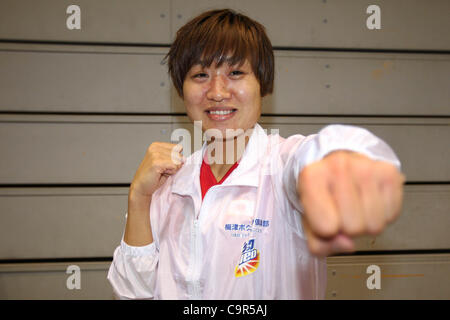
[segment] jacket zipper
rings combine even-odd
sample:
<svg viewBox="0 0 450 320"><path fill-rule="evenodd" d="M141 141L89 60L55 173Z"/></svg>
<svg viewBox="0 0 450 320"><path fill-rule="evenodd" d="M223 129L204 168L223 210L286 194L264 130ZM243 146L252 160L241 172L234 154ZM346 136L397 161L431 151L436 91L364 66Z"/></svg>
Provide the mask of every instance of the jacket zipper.
<svg viewBox="0 0 450 320"><path fill-rule="evenodd" d="M194 219L191 232L191 250L190 255L189 269L187 279L190 289L189 291L190 299L201 299L201 291L199 283L201 263L201 252L200 243L199 224L198 219Z"/></svg>

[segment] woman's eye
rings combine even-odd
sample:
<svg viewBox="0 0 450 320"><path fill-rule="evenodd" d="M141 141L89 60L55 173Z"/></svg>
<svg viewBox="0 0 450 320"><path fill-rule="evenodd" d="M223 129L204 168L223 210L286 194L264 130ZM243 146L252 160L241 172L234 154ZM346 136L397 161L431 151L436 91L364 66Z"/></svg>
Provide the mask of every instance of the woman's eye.
<svg viewBox="0 0 450 320"><path fill-rule="evenodd" d="M238 76L244 74L242 71L238 70L235 70L230 73L232 76Z"/></svg>
<svg viewBox="0 0 450 320"><path fill-rule="evenodd" d="M198 73L194 75L194 78L202 78L207 77L207 74L205 73Z"/></svg>

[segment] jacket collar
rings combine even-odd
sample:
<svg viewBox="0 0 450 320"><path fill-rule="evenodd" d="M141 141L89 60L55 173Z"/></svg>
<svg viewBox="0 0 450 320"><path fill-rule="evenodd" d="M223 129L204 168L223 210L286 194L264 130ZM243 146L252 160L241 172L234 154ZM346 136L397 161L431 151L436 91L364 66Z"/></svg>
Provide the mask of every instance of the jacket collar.
<svg viewBox="0 0 450 320"><path fill-rule="evenodd" d="M261 157L264 157L267 149L268 140L268 136L259 124L256 123L245 150L237 167L222 184L222 186L247 186L258 187L259 181L260 166L258 166ZM200 180L200 170L204 154L206 151L206 143L204 143L202 149L198 150L188 158L182 168L173 176L172 187L172 192L181 195L189 195L193 197L201 197Z"/></svg>

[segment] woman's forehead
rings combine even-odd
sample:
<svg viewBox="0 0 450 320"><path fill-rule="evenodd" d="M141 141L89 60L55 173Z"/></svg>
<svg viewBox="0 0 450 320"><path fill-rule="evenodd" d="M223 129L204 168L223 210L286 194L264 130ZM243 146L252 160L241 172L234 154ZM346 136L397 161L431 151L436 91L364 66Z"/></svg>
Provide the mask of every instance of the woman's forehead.
<svg viewBox="0 0 450 320"><path fill-rule="evenodd" d="M250 67L250 63L248 58L241 59L237 60L235 57L231 56L226 56L224 57L220 57L220 59L206 59L202 58L200 59L192 65L192 69L194 67L201 67L206 68L204 67L211 68L209 67L216 68L220 67L223 65L230 67Z"/></svg>

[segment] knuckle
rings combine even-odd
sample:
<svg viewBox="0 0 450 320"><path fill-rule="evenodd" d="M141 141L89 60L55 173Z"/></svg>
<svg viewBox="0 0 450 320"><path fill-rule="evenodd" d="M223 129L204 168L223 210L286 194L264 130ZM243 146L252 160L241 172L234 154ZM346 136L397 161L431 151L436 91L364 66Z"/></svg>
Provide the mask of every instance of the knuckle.
<svg viewBox="0 0 450 320"><path fill-rule="evenodd" d="M156 151L160 147L160 143L158 142L155 142L151 143L147 149L148 154L149 153L152 153Z"/></svg>
<svg viewBox="0 0 450 320"><path fill-rule="evenodd" d="M183 148L182 144L171 144L172 151L173 150L180 151L180 153L183 149Z"/></svg>
<svg viewBox="0 0 450 320"><path fill-rule="evenodd" d="M315 179L323 173L323 169L321 165L318 163L314 163L304 167L301 171L299 175L299 179L302 183L306 183L307 184L315 181Z"/></svg>
<svg viewBox="0 0 450 320"><path fill-rule="evenodd" d="M372 166L368 163L364 161L365 162L361 162L356 165L356 175L359 181L362 185L366 186L372 182L373 182L374 176L374 171Z"/></svg>
<svg viewBox="0 0 450 320"><path fill-rule="evenodd" d="M304 191L309 189L312 180L313 182L312 177L313 174L311 168L307 167L304 167L299 176L299 178L297 182L297 188L300 192L300 197L303 197Z"/></svg>
<svg viewBox="0 0 450 320"><path fill-rule="evenodd" d="M349 223L345 223L342 227L345 234L351 236L356 236L360 235L364 233L365 228L364 224L359 220L361 219L355 219Z"/></svg>
<svg viewBox="0 0 450 320"><path fill-rule="evenodd" d="M311 167L309 166L305 166L301 171L299 176L299 180L300 180L302 184L308 183L310 179L311 175Z"/></svg>
<svg viewBox="0 0 450 320"><path fill-rule="evenodd" d="M396 167L391 164L382 162L381 161L378 165L377 171L381 177L383 183L386 184L390 184L392 185L396 183L396 181L400 181L401 175L397 169Z"/></svg>
<svg viewBox="0 0 450 320"><path fill-rule="evenodd" d="M315 239L311 239L308 241L308 245L310 252L314 255L321 255L322 253L320 246L318 242L319 241L313 240Z"/></svg>
<svg viewBox="0 0 450 320"><path fill-rule="evenodd" d="M334 156L329 163L331 169L335 177L341 177L347 174L348 172L348 162L345 154L339 153Z"/></svg>
<svg viewBox="0 0 450 320"><path fill-rule="evenodd" d="M391 209L387 215L386 224L394 222L400 215L402 212L403 211L402 204L400 204L396 207Z"/></svg>
<svg viewBox="0 0 450 320"><path fill-rule="evenodd" d="M347 163L348 158L348 154L346 152L342 152L338 151L337 152L333 152L329 158L333 166L338 167L345 167Z"/></svg>
<svg viewBox="0 0 450 320"><path fill-rule="evenodd" d="M382 219L373 219L368 223L367 228L367 232L371 235L377 235L381 233L384 229L385 225L385 221Z"/></svg>
<svg viewBox="0 0 450 320"><path fill-rule="evenodd" d="M148 151L147 156L150 162L153 163L157 163L161 161L161 156L158 152L153 150L149 150L149 153Z"/></svg>
<svg viewBox="0 0 450 320"><path fill-rule="evenodd" d="M329 238L337 234L339 230L339 228L337 224L335 223L324 223L317 226L315 232L321 236L325 238Z"/></svg>

